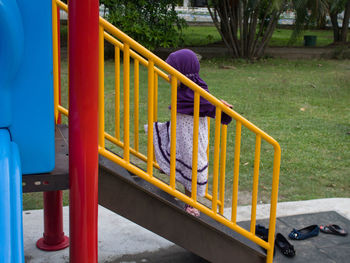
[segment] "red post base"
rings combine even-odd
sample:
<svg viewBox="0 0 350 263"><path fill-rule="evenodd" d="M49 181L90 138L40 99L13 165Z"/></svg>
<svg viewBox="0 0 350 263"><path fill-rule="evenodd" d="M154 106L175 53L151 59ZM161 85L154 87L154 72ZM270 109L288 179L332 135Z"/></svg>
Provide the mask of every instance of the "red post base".
<svg viewBox="0 0 350 263"><path fill-rule="evenodd" d="M63 219L62 196L62 191L52 191L43 193L44 201L44 232L43 237L38 240L36 244L39 249L47 251L54 251L63 249L69 246L69 238L64 235L63 228Z"/></svg>
<svg viewBox="0 0 350 263"><path fill-rule="evenodd" d="M63 240L61 242L56 245L49 245L45 243L45 238L41 238L37 241L36 246L40 249L46 251L56 251L64 249L68 247L69 245L69 239L67 236L63 236Z"/></svg>

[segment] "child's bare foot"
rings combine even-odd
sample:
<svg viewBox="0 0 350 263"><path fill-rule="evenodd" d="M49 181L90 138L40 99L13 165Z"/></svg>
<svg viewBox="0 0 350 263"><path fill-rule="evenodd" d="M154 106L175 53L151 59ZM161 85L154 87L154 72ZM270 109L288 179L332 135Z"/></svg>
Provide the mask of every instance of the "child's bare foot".
<svg viewBox="0 0 350 263"><path fill-rule="evenodd" d="M200 216L200 212L198 211L199 210L187 204L185 204L185 211L190 214L196 217L199 217Z"/></svg>

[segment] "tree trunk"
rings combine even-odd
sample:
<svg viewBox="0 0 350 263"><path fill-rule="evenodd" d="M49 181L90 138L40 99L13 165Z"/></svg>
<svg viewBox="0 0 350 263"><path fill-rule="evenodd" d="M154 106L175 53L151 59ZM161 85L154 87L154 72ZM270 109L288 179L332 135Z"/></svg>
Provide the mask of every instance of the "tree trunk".
<svg viewBox="0 0 350 263"><path fill-rule="evenodd" d="M326 15L323 15L323 16L319 18L318 23L318 28L323 30L327 29L327 22Z"/></svg>
<svg viewBox="0 0 350 263"><path fill-rule="evenodd" d="M347 36L349 24L350 16L350 0L348 0L346 5L345 8L343 21L342 26L341 38L341 42L344 42L344 44L347 40Z"/></svg>
<svg viewBox="0 0 350 263"><path fill-rule="evenodd" d="M335 43L340 41L341 40L340 37L340 30L337 19L338 15L337 13L330 13L330 15L333 31L333 38Z"/></svg>
<svg viewBox="0 0 350 263"><path fill-rule="evenodd" d="M264 35L259 46L256 51L256 57L260 57L263 55L268 44L277 25L281 12L279 12L275 11L273 15L271 15L271 18Z"/></svg>
<svg viewBox="0 0 350 263"><path fill-rule="evenodd" d="M250 20L251 21L249 30L248 41L248 57L251 59L253 56L254 50L253 46L254 42L254 36L256 36L256 31L258 20L258 11L259 10L255 9L252 14Z"/></svg>
<svg viewBox="0 0 350 263"><path fill-rule="evenodd" d="M208 6L209 13L226 46L231 52L234 58L244 58L249 59L258 58L262 56L276 26L278 19L280 13L286 0L281 1L273 0L266 2L260 0L256 0L253 2L245 0L211 0L211 8ZM256 32L259 25L259 32ZM264 5L268 2L268 6Z"/></svg>

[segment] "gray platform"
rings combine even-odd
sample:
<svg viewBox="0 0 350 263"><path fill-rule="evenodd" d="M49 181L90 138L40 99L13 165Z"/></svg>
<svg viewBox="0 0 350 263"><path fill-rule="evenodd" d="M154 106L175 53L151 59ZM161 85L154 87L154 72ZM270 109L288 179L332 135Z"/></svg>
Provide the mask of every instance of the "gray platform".
<svg viewBox="0 0 350 263"><path fill-rule="evenodd" d="M296 252L296 256L290 259L281 254L277 248L274 262L282 263L286 262L305 263L303 262L332 263L343 263L350 262L350 237L349 235L345 237L321 233L321 231L318 236L304 240L289 240L288 235L293 228L300 229L307 226L315 224L319 225L332 224L337 224L350 231L350 221L336 212L331 211L329 212L325 212L309 214L298 215L278 218L276 224L276 233L281 232L279 233L283 234L294 247ZM259 220L259 224L267 224L267 220ZM246 221L244 224L249 225Z"/></svg>
<svg viewBox="0 0 350 263"><path fill-rule="evenodd" d="M299 229L314 224L327 224L331 223L338 224L350 231L350 221L344 217L333 211L325 212L282 217L278 218L276 224L276 233L279 232L285 236L294 247L297 255L293 258L286 258L277 248L274 260L277 263L286 263L290 262L297 263L311 263L315 262L320 263L345 263L350 262L350 235L345 237L321 233L316 237L301 241L291 240L287 237L290 231L294 228ZM162 263L169 262L176 263L185 262L196 263L209 262L177 246L173 246L166 249L162 249L155 252L143 253L132 255L125 255L120 258L110 262L110 263L133 262L157 262ZM266 226L268 222L267 220L258 220L258 223ZM249 228L249 221L239 223L243 226Z"/></svg>

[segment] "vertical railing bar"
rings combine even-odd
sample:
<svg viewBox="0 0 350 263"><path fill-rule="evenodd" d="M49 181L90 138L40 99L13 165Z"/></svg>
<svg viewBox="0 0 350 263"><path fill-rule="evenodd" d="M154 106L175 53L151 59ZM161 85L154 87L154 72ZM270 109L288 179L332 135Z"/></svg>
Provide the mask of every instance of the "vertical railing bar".
<svg viewBox="0 0 350 263"><path fill-rule="evenodd" d="M115 136L119 141L120 139L120 48L116 46L115 47Z"/></svg>
<svg viewBox="0 0 350 263"><path fill-rule="evenodd" d="M98 109L98 116L99 114L98 123L99 123L98 128L98 143L100 147L104 148L105 146L104 130L105 126L104 111L104 28L101 26L99 26L99 77L98 104L99 102Z"/></svg>
<svg viewBox="0 0 350 263"><path fill-rule="evenodd" d="M55 0L53 0L52 3L52 16L53 24L52 22L53 38L53 69L54 75L53 73L54 94L54 115L55 123L57 123L58 117L59 94L59 81L58 54L58 35L59 33L57 29L58 20L57 15L57 4Z"/></svg>
<svg viewBox="0 0 350 263"><path fill-rule="evenodd" d="M154 115L153 119L155 123L157 121L158 113L158 73L156 72L154 72Z"/></svg>
<svg viewBox="0 0 350 263"><path fill-rule="evenodd" d="M177 102L177 81L176 77L172 76L171 79L171 129L170 150L170 188L175 189L176 166L176 122Z"/></svg>
<svg viewBox="0 0 350 263"><path fill-rule="evenodd" d="M236 223L237 213L238 190L239 174L240 153L241 139L241 122L237 121L236 126L235 144L234 161L233 187L232 206L232 210L231 221L235 223Z"/></svg>
<svg viewBox="0 0 350 263"><path fill-rule="evenodd" d="M213 175L213 184L212 205L212 209L215 214L217 213L217 209L218 189L219 164L220 144L220 137L221 117L221 110L218 106L216 109L215 122L215 129L214 150L214 154Z"/></svg>
<svg viewBox="0 0 350 263"><path fill-rule="evenodd" d="M207 180L208 183L206 185L205 196L206 196L210 195L208 193L209 177L209 160L210 144L210 117L207 117L208 133L208 141L207 152L208 168L207 167L208 171Z"/></svg>
<svg viewBox="0 0 350 263"><path fill-rule="evenodd" d="M192 135L193 141L192 164L192 181L191 196L192 198L196 203L197 199L197 182L198 162L198 140L199 120L199 105L200 97L198 92L194 92L194 102L193 123L193 137Z"/></svg>
<svg viewBox="0 0 350 263"><path fill-rule="evenodd" d="M258 190L259 170L260 157L261 147L261 137L258 133L256 136L255 154L254 165L253 185L252 196L251 215L251 221L250 230L252 234L255 234L256 218L257 198L258 194Z"/></svg>
<svg viewBox="0 0 350 263"><path fill-rule="evenodd" d="M153 121L156 122L157 120L158 111L157 113L158 107L158 76L157 72L154 71L154 95L153 100L154 98L153 115ZM155 160L155 153L153 150L153 160Z"/></svg>
<svg viewBox="0 0 350 263"><path fill-rule="evenodd" d="M123 157L126 162L130 162L129 135L129 125L130 127L129 118L129 111L130 107L129 103L130 81L129 77L130 73L130 49L129 45L126 43L124 44L123 63L123 72L124 104L124 153Z"/></svg>
<svg viewBox="0 0 350 263"><path fill-rule="evenodd" d="M223 215L224 209L225 189L225 178L226 158L226 154L227 134L227 125L222 125L221 145L220 156L220 183L219 187L220 191L219 190L220 202L219 213Z"/></svg>
<svg viewBox="0 0 350 263"><path fill-rule="evenodd" d="M276 220L277 201L278 197L278 191L279 175L280 169L281 153L281 149L279 145L274 145L275 150L274 155L273 169L271 198L270 213L269 227L268 244L269 242L271 248L267 252L267 258L266 262L273 262L274 239L275 234Z"/></svg>
<svg viewBox="0 0 350 263"><path fill-rule="evenodd" d="M57 40L58 46L57 44L58 64L58 107L58 116L57 123L59 123L59 125L62 121L62 115L59 109L62 105L62 94L61 89L62 85L61 80L61 73L62 69L61 64L61 49L60 45L61 41L61 35L60 31L61 27L60 22L60 8L57 4L57 1L54 6L57 10L56 17L57 15Z"/></svg>
<svg viewBox="0 0 350 263"><path fill-rule="evenodd" d="M154 176L153 175L153 153L154 155L153 148L153 122L154 93L154 62L151 60L149 60L148 67L148 135L147 156L147 172L150 177Z"/></svg>
<svg viewBox="0 0 350 263"><path fill-rule="evenodd" d="M134 146L136 151L138 152L139 150L139 132L138 134L139 126L139 61L136 59L134 59Z"/></svg>

